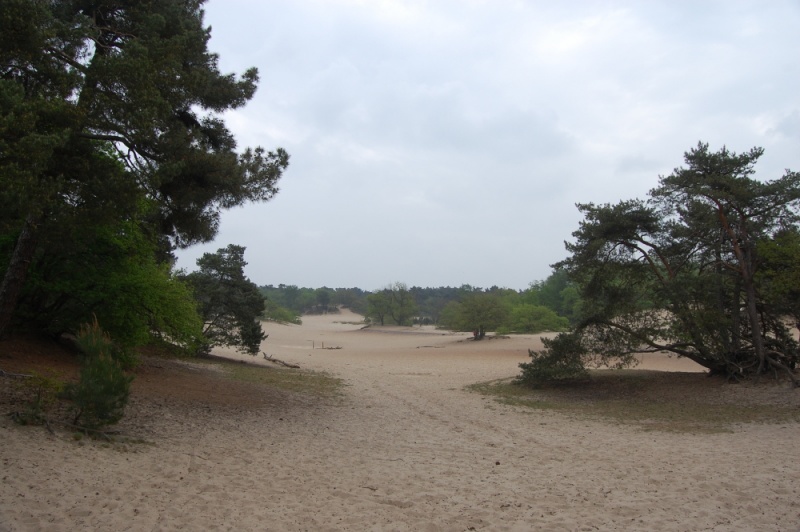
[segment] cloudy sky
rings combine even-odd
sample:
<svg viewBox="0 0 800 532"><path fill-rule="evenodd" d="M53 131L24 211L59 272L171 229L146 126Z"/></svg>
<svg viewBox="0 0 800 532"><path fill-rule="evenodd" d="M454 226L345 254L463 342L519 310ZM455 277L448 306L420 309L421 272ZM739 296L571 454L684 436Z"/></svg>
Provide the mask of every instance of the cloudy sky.
<svg viewBox="0 0 800 532"><path fill-rule="evenodd" d="M256 284L294 284L307 287L358 287L372 291L397 281L422 287L470 285L522 289L552 273L549 265L565 257L564 244L581 220L574 203L611 203L644 195L683 161L683 153L702 141L739 152L761 145L766 151L756 170L762 180L779 178L786 168L800 171L800 3L795 0L540 1L526 0L208 0L205 22L212 26L211 50L219 54L222 72L239 72L256 65L261 75L259 90L248 106L224 117L242 146L284 147L292 156L274 200L225 212L217 240L179 253L179 266L192 270L197 257L232 243L246 246L247 274Z"/></svg>

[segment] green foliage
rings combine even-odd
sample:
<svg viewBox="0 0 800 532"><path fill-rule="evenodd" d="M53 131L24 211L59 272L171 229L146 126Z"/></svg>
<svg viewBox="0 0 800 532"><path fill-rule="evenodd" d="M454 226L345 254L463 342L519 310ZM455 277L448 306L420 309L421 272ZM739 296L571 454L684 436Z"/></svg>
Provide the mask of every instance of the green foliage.
<svg viewBox="0 0 800 532"><path fill-rule="evenodd" d="M396 282L383 289L367 296L367 309L368 317L377 321L380 325L384 325L387 319L391 318L395 325L411 325L417 312L417 305L412 293L404 283Z"/></svg>
<svg viewBox="0 0 800 532"><path fill-rule="evenodd" d="M792 312L786 295L790 293L780 274L796 255L796 246L782 236L796 232L800 205L800 174L788 171L780 180L768 181L753 180L754 165L764 151L758 148L738 155L725 149L713 153L702 143L685 155L686 166L661 179L658 187L650 192L650 199L622 201L614 205L578 205L585 217L567 248L572 255L555 267L568 273L570 281L580 288L580 316L573 350L560 345L546 352L546 359L565 355L569 368L577 363L576 353L596 364L620 367L635 362L635 353L665 351L686 357L714 372L738 379L771 371L797 381L793 369L800 360L799 346L786 327L785 315Z"/></svg>
<svg viewBox="0 0 800 532"><path fill-rule="evenodd" d="M334 289L323 287L318 289L281 284L277 286L269 285L258 287L263 296L273 303L299 316L305 313L317 313L335 311L341 306L363 315L367 315L367 304L366 297L369 293L357 288L340 288Z"/></svg>
<svg viewBox="0 0 800 532"><path fill-rule="evenodd" d="M257 286L244 275L244 268L247 264L244 260L245 247L234 245L230 245L225 248L221 248L215 253L206 253L196 261L200 269L186 276L187 282L193 287L195 296L204 325L203 333L206 340L204 351L208 352L213 346L232 346L243 352L254 356L259 352L260 344L266 337L262 330L259 320L265 310L265 301Z"/></svg>
<svg viewBox="0 0 800 532"><path fill-rule="evenodd" d="M460 330L474 331L480 323L462 323L471 321L468 315L465 319L462 302L468 301L467 307L474 306L470 298L486 296L506 310L501 312L501 322L490 316L486 321L499 331L533 332L544 330L565 330L563 320L544 310L537 310L532 317L530 307L542 307L570 320L576 319L581 304L577 287L561 272L556 272L544 281L532 283L528 290L520 291L494 286L486 289L471 286L426 288L416 286L409 288L403 283L395 283L371 293L357 288L301 288L294 285L262 286L260 290L270 303L293 311L298 314L322 312L324 308L319 294L328 298L327 306L342 306L364 315L375 323L434 324Z"/></svg>
<svg viewBox="0 0 800 532"><path fill-rule="evenodd" d="M366 298L368 293L358 288L338 288L333 291L332 304L346 308L357 314L366 315L368 306Z"/></svg>
<svg viewBox="0 0 800 532"><path fill-rule="evenodd" d="M757 255L761 261L762 266L756 275L761 292L772 307L773 312L785 315L793 320L795 324L800 324L800 231L793 228L780 231L771 238L763 239L757 242Z"/></svg>
<svg viewBox="0 0 800 532"><path fill-rule="evenodd" d="M464 296L461 301L448 304L443 310L440 319L440 323L449 329L461 331L478 331L479 335L487 331L495 331L502 327L506 324L509 313L509 307L502 296L490 293L475 292Z"/></svg>
<svg viewBox="0 0 800 532"><path fill-rule="evenodd" d="M316 302L318 306L322 312L328 312L329 306L331 299L331 290L326 287L320 287L315 292L315 296Z"/></svg>
<svg viewBox="0 0 800 532"><path fill-rule="evenodd" d="M135 352L127 347L116 342L112 341L110 334L101 327L98 319L95 316L90 324L83 324L80 328L76 336L76 343L81 352L87 356L92 356L99 353L108 356L114 360L126 371L134 369L138 363Z"/></svg>
<svg viewBox="0 0 800 532"><path fill-rule="evenodd" d="M449 301L444 306L440 312L439 316L438 325L441 327L453 330L469 330L468 327L464 329L459 328L459 313L462 305L457 301Z"/></svg>
<svg viewBox="0 0 800 532"><path fill-rule="evenodd" d="M530 386L536 386L548 382L584 379L588 377L588 372L584 365L584 358L588 353L582 344L580 335L569 333L562 333L552 339L543 338L544 349L539 351L529 350L530 362L520 364L522 371L518 378L518 382Z"/></svg>
<svg viewBox="0 0 800 532"><path fill-rule="evenodd" d="M117 341L133 344L143 341L146 323L189 345L196 326L182 301L186 291L169 278L167 265L173 248L211 240L216 235L221 211L251 201L267 201L277 193L277 182L288 164L288 154L281 149L269 152L260 147L240 150L222 118L226 111L243 107L256 91L258 72L253 67L240 75L220 73L218 57L207 50L211 30L203 25L203 1L51 2L39 0L3 0L0 19L0 244L5 273L0 289L0 335L6 330L22 293L28 310L17 321L54 319L44 325L50 330L63 330L70 319L68 310L72 304L78 308L73 320L85 320L87 310L96 313L112 330ZM147 260L138 250L127 262L122 254L103 258L106 244L118 252L127 245L110 242L117 231L129 239L135 224L155 247ZM90 284L65 260L90 267L101 274ZM24 287L29 266L38 277L35 286ZM107 229L107 235L95 235L93 225ZM125 295L142 289L147 294L141 298ZM132 321L131 333L126 333L122 324ZM157 300L159 290L168 294L167 300ZM8 238L22 245L3 245Z"/></svg>
<svg viewBox="0 0 800 532"><path fill-rule="evenodd" d="M508 317L504 325L498 328L498 332L504 333L508 332L525 333L538 333L548 331L561 332L569 329L570 324L567 318L559 316L552 310L546 307L523 303L515 306L510 309Z"/></svg>
<svg viewBox="0 0 800 532"><path fill-rule="evenodd" d="M202 325L191 292L185 283L172 274L167 264L159 264L156 259L156 246L143 232L139 224L130 221L111 225L78 226L67 223L61 233L59 242L47 243L48 253L38 254L29 271L28 280L18 313L31 326L54 335L78 330L79 326L96 316L118 344L130 347L146 344L154 337L166 340L188 349L195 349L202 341Z"/></svg>
<svg viewBox="0 0 800 532"><path fill-rule="evenodd" d="M392 302L390 294L388 290L383 290L367 296L368 308L368 317L378 322L381 326L385 325L386 318L389 316Z"/></svg>
<svg viewBox="0 0 800 532"><path fill-rule="evenodd" d="M545 280L531 283L529 288L521 295L523 302L534 305L543 306L550 309L560 316L568 318L571 323L575 323L578 319L580 304L580 297L577 287L570 279L566 271L557 269Z"/></svg>
<svg viewBox="0 0 800 532"><path fill-rule="evenodd" d="M124 410L128 400L130 384L134 377L125 374L122 363L118 360L119 350L95 320L93 324L84 326L78 336L78 343L84 353L78 383L68 385L65 390L65 396L73 401L75 415L74 424L93 430L118 422L124 416Z"/></svg>
<svg viewBox="0 0 800 532"><path fill-rule="evenodd" d="M396 325L409 325L417 311L417 305L413 297L406 284L399 282L395 282L387 288L390 304L389 309L389 313Z"/></svg>
<svg viewBox="0 0 800 532"><path fill-rule="evenodd" d="M301 318L294 312L279 305L268 299L265 299L265 309L262 316L264 320L275 322L281 324L293 324L300 325L302 322Z"/></svg>

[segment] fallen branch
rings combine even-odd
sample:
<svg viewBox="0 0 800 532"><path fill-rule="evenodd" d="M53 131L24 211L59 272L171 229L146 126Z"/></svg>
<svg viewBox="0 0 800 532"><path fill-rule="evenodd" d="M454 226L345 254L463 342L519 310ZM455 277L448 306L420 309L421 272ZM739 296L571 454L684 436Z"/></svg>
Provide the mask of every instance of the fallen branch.
<svg viewBox="0 0 800 532"><path fill-rule="evenodd" d="M265 352L262 352L264 359L268 361L285 367L299 369L300 367L299 365L291 364L275 358L269 355Z"/></svg>
<svg viewBox="0 0 800 532"><path fill-rule="evenodd" d="M22 374L18 374L6 372L5 370L0 369L0 376L4 377L13 378L32 378L33 376L34 375Z"/></svg>

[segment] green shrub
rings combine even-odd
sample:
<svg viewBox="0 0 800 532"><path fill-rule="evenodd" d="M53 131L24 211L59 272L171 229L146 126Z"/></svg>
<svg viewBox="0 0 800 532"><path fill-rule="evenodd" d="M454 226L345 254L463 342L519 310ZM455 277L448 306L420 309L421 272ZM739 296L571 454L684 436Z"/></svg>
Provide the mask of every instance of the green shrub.
<svg viewBox="0 0 800 532"><path fill-rule="evenodd" d="M519 305L512 307L507 321L504 325L508 328L507 332L528 333L537 333L547 331L561 332L569 329L569 321L567 318L560 316L554 311L546 307L524 303Z"/></svg>
<svg viewBox="0 0 800 532"><path fill-rule="evenodd" d="M579 336L569 333L563 333L551 339L543 338L544 349L540 351L529 350L532 361L520 364L522 374L517 378L517 382L527 385L534 386L548 382L583 379L588 377L588 372L584 364L585 349L581 344Z"/></svg>
<svg viewBox="0 0 800 532"><path fill-rule="evenodd" d="M126 371L134 369L138 363L138 361L135 351L112 341L110 335L101 328L96 317L92 324L86 324L81 327L76 339L76 344L85 357L89 357L99 354L106 355L118 363L122 369ZM86 358L82 359L85 363Z"/></svg>
<svg viewBox="0 0 800 532"><path fill-rule="evenodd" d="M302 324L301 318L293 311L281 306L274 302L266 298L265 303L265 310L261 317L265 320L281 324L294 324L298 325Z"/></svg>
<svg viewBox="0 0 800 532"><path fill-rule="evenodd" d="M66 397L72 401L75 415L74 424L90 429L97 429L117 422L124 416L124 409L128 401L130 384L134 377L126 375L122 362L113 355L120 353L108 335L103 331L96 320L91 324L83 326L78 336L78 343L84 352L78 383L67 386L65 392Z"/></svg>

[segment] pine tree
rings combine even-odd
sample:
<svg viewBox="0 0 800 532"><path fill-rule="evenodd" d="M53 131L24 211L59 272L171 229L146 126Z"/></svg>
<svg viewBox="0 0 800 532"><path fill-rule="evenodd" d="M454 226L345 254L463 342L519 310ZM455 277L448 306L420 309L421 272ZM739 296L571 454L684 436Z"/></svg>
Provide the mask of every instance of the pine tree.
<svg viewBox="0 0 800 532"><path fill-rule="evenodd" d="M52 229L74 218L129 217L145 202L150 203L148 228L160 237L168 255L171 248L210 240L216 232L221 211L248 201L268 201L277 191L277 182L288 163L288 155L281 149L269 152L260 147L239 151L220 114L241 107L253 97L259 79L255 67L238 76L219 72L217 56L207 50L211 30L203 25L202 0L121 1L117 0L0 0L0 235L8 242L7 267L0 289L0 335L7 330L28 270ZM123 166L109 163L109 149Z"/></svg>

